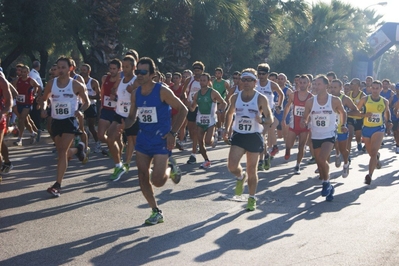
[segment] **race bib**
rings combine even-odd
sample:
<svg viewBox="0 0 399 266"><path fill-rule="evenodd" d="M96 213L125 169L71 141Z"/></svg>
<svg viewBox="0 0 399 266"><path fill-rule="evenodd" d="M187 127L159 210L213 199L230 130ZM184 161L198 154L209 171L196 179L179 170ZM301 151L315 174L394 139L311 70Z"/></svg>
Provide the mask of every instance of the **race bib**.
<svg viewBox="0 0 399 266"><path fill-rule="evenodd" d="M117 107L119 113L124 114L127 116L129 114L131 103L129 102L120 102Z"/></svg>
<svg viewBox="0 0 399 266"><path fill-rule="evenodd" d="M56 102L56 103L51 105L56 115L61 115L59 116L66 115L70 115L71 113L71 103L69 102Z"/></svg>
<svg viewBox="0 0 399 266"><path fill-rule="evenodd" d="M303 106L295 106L294 109L294 114L295 116L299 116L302 117L304 113L305 109L305 107Z"/></svg>
<svg viewBox="0 0 399 266"><path fill-rule="evenodd" d="M109 107L111 108L115 108L116 106L116 101L110 100L112 99L108 96L104 96L104 101L103 106Z"/></svg>
<svg viewBox="0 0 399 266"><path fill-rule="evenodd" d="M157 118L156 107L139 107L138 110L138 116L140 120L141 123L156 123L158 122Z"/></svg>
<svg viewBox="0 0 399 266"><path fill-rule="evenodd" d="M207 115L201 114L197 116L197 123L203 125L208 125L210 124L211 116L212 115Z"/></svg>
<svg viewBox="0 0 399 266"><path fill-rule="evenodd" d="M237 121L238 125L238 129L242 131L251 132L253 130L254 126L254 120L249 118L241 118Z"/></svg>
<svg viewBox="0 0 399 266"><path fill-rule="evenodd" d="M318 114L320 115L315 115L314 121L315 121L314 125L317 127L324 128L324 127L328 127L330 122L329 120L329 116L328 115Z"/></svg>
<svg viewBox="0 0 399 266"><path fill-rule="evenodd" d="M380 113L372 113L372 116L370 117L368 117L368 122L371 123L376 124L380 124L382 120L382 114Z"/></svg>
<svg viewBox="0 0 399 266"><path fill-rule="evenodd" d="M18 101L16 102L20 102L24 103L25 101L25 95L18 95L16 99Z"/></svg>

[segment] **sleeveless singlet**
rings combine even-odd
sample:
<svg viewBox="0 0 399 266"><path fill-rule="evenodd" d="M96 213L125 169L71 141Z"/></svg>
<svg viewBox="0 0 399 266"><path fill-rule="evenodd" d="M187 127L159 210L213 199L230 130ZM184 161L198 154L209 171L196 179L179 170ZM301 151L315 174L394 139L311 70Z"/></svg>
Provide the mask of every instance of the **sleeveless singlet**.
<svg viewBox="0 0 399 266"><path fill-rule="evenodd" d="M298 91L295 91L294 94L293 106L291 110L291 111L293 118L290 122L290 128L296 130L303 130L303 128L301 128L300 123L304 113L306 101L312 97L314 96L312 94L308 92L308 94L305 100L303 101L302 102L299 98Z"/></svg>
<svg viewBox="0 0 399 266"><path fill-rule="evenodd" d="M198 92L201 88L199 81L196 81L194 76L192 76L188 86L188 90L187 97L189 102L192 103L193 99L194 96L196 92Z"/></svg>
<svg viewBox="0 0 399 266"><path fill-rule="evenodd" d="M197 97L198 110L196 119L196 123L200 125L209 126L210 126L214 125L217 121L216 109L217 107L216 103L214 102L213 101L211 94L213 90L212 88L208 88L208 89L204 95L201 94L201 90L198 92Z"/></svg>
<svg viewBox="0 0 399 266"><path fill-rule="evenodd" d="M271 86L271 82L269 79L265 87L260 86L259 80L258 79L257 84L255 89L260 93L264 95L265 95L268 100L269 105L271 110L275 109L274 108L274 103L273 99L274 97L273 92Z"/></svg>
<svg viewBox="0 0 399 266"><path fill-rule="evenodd" d="M74 93L73 88L73 79L69 78L69 83L63 88L59 88L57 84L58 78L54 78L50 96L51 106L51 115L53 119L59 120L69 118L75 116L75 112L78 108L78 102L77 100L78 96Z"/></svg>
<svg viewBox="0 0 399 266"><path fill-rule="evenodd" d="M110 99L110 97L111 91L116 82L111 82L110 80L111 76L109 75L108 74L105 80L104 79L103 88L103 94L102 105L104 109L115 111L116 104L117 102Z"/></svg>
<svg viewBox="0 0 399 266"><path fill-rule="evenodd" d="M242 134L258 133L262 133L263 129L263 125L257 122L255 118L261 116L259 109L258 102L258 98L260 94L257 90L254 96L249 102L244 102L242 99L242 91L240 91L237 96L235 107L235 119L232 128L235 131Z"/></svg>
<svg viewBox="0 0 399 266"><path fill-rule="evenodd" d="M213 89L217 91L221 95L224 100L226 96L225 82L227 82L223 79L220 80L222 81L217 81L216 78L213 82Z"/></svg>
<svg viewBox="0 0 399 266"><path fill-rule="evenodd" d="M18 91L18 95L17 96L16 101L18 105L32 105L34 100L33 89L33 88L30 83L31 79L29 76L26 80L22 80L22 78L19 78L16 85L17 86L16 90Z"/></svg>
<svg viewBox="0 0 399 266"><path fill-rule="evenodd" d="M335 137L336 133L336 115L332 107L332 95L328 93L328 99L326 105L320 105L317 100L318 96L314 96L313 105L311 111L311 122L310 126L311 130L311 139L325 139Z"/></svg>
<svg viewBox="0 0 399 266"><path fill-rule="evenodd" d="M357 107L357 103L358 104L360 100L363 95L361 92L363 91L359 91L358 95L355 97L353 97L353 92L351 91L349 95L349 96ZM362 117L354 116L347 116L354 119L362 119Z"/></svg>
<svg viewBox="0 0 399 266"><path fill-rule="evenodd" d="M95 90L93 89L91 84L93 79L91 78L90 77L86 85L87 90L88 94L88 96L96 96L97 94ZM90 102L90 105L95 104L96 104L96 99L91 99L89 97Z"/></svg>
<svg viewBox="0 0 399 266"><path fill-rule="evenodd" d="M376 101L371 98L370 94L367 98L365 105L364 104L365 108L364 112L367 113L372 113L372 117L365 117L363 121L363 125L369 127L376 127L384 125L384 117L385 105L384 98L380 96L378 100Z"/></svg>
<svg viewBox="0 0 399 266"><path fill-rule="evenodd" d="M117 99L116 113L121 116L126 118L129 115L131 103L131 93L130 93L126 90L128 86L129 85L133 84L136 78L136 76L135 75L132 79L125 83L123 78L121 80L118 86L117 91L118 101Z"/></svg>

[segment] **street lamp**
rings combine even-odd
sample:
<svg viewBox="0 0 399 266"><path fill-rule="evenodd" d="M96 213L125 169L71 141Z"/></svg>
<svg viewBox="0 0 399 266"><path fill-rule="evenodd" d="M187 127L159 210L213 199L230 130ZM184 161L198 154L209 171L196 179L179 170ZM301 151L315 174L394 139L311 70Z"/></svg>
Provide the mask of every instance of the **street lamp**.
<svg viewBox="0 0 399 266"><path fill-rule="evenodd" d="M388 2L381 2L377 3L370 5L363 9L366 9L373 6L379 5L380 6L384 6L388 4Z"/></svg>

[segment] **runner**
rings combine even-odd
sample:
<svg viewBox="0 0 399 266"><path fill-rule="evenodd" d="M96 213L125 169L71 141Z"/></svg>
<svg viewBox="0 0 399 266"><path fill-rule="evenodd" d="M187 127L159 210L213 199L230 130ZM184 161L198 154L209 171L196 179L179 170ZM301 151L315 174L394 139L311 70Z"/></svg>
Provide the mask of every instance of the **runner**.
<svg viewBox="0 0 399 266"><path fill-rule="evenodd" d="M213 89L215 90L222 96L223 100L225 100L230 88L228 82L222 78L223 76L223 70L220 66L215 69L215 79L212 83L213 85ZM220 101L216 104L218 105L217 111L217 120L216 127L218 135L217 141L218 140L222 140L224 132L225 129L223 128L224 124L225 114L225 110L221 110Z"/></svg>
<svg viewBox="0 0 399 266"><path fill-rule="evenodd" d="M257 164L260 155L263 151L265 146L262 134L264 127L269 127L273 122L273 118L271 110L269 106L267 98L256 90L256 86L257 78L255 69L247 68L242 71L241 79L243 90L232 96L231 101L226 114L225 128L229 128L232 120L234 112L236 117L232 127L234 132L232 136L231 145L228 158L228 169L237 179L235 190L235 195L239 196L243 195L245 182L248 182L249 196L246 209L253 212L256 208L256 200L255 196L258 182L257 168ZM243 169L240 162L245 153L246 155L246 173ZM229 136L226 131L223 138L227 140Z"/></svg>
<svg viewBox="0 0 399 266"><path fill-rule="evenodd" d="M98 116L97 111L97 102L100 98L99 82L95 79L90 76L91 70L91 66L88 64L82 64L80 69L80 73L83 78L86 85L88 95L90 100L90 104L88 109L84 111L84 116L87 121L88 128L96 144L94 151L95 154L101 152L101 144L99 141L96 128L95 127L95 123Z"/></svg>
<svg viewBox="0 0 399 266"><path fill-rule="evenodd" d="M394 135L395 143L395 150L396 154L399 154L399 112L398 114L399 108L399 96L398 98L399 92L399 84L398 82L395 86L396 92L391 98L390 104L391 106L391 116L393 124L392 130Z"/></svg>
<svg viewBox="0 0 399 266"><path fill-rule="evenodd" d="M155 64L153 60L147 57L143 57L138 61L136 73L139 86L135 92L131 94L131 106L129 114L125 122L119 128L130 128L138 116L140 130L137 136L136 153L136 159L141 190L149 205L152 209L152 213L150 217L144 221L147 224L153 225L164 222L164 214L158 207L154 194L153 187L162 187L170 177L176 184L180 182L181 174L174 160L170 157L171 151L174 147L177 133L187 114L187 109L184 105L173 93L169 88L160 83L155 83L153 80L155 69ZM172 126L171 122L170 107L178 110L178 116ZM150 176L150 166L153 161L153 170Z"/></svg>
<svg viewBox="0 0 399 266"><path fill-rule="evenodd" d="M178 72L174 72L172 78L173 86L169 86L177 98L181 99L182 98L183 86L181 83L182 77L182 75ZM185 128L187 124L187 119L185 119L179 131L178 136L176 142L176 147L180 150L184 150L184 146ZM172 125L177 117L178 111L174 109L172 109Z"/></svg>
<svg viewBox="0 0 399 266"><path fill-rule="evenodd" d="M270 67L267 63L259 64L257 68L258 78L256 89L257 91L266 96L270 108L278 113L282 111L282 104L284 100L284 95L281 89L278 84L268 79L270 71ZM279 121L273 120L274 121L270 127L264 127L263 137L268 132L268 146L270 150L266 149L262 153L259 160L258 167L258 171L269 170L271 166L271 157L269 152L273 152L274 156L278 152L277 141L275 130ZM273 99L274 97L273 92L276 92L278 95L278 104L275 106ZM275 77L277 80L277 73Z"/></svg>
<svg viewBox="0 0 399 266"><path fill-rule="evenodd" d="M292 114L292 118L289 124L289 128L286 137L286 151L284 156L285 160L289 160L290 156L290 152L294 144L297 137L298 137L298 150L296 166L295 165L294 172L296 174L300 174L300 164L303 158L304 154L305 145L307 142L309 135L309 128L301 128L301 120L303 116L305 108L305 104L308 99L312 98L312 94L308 92L310 81L307 75L302 75L298 83L297 91L290 94L288 98L288 102L284 109L284 111L282 119L283 127L286 126L286 118L291 109Z"/></svg>
<svg viewBox="0 0 399 266"><path fill-rule="evenodd" d="M12 169L12 165L8 158L5 158L3 148L7 148L4 142L4 136L7 131L8 127L7 122L7 116L12 105L11 103L12 95L11 97L10 84L7 80L2 72L0 72L0 113L1 117L0 122L0 144L1 142L0 151L0 166L1 172L8 173ZM8 154L8 152L5 153ZM4 159L4 164L3 162Z"/></svg>
<svg viewBox="0 0 399 266"><path fill-rule="evenodd" d="M357 116L349 115L348 118L348 126L349 132L348 149L350 152L351 148L351 144L354 134L357 144L357 149L358 151L362 151L362 139L361 139L363 123L363 119L361 116ZM365 95L360 89L361 83L359 79L357 78L353 78L350 83L352 91L350 92L349 96L356 106L359 103L361 98L365 96Z"/></svg>
<svg viewBox="0 0 399 266"><path fill-rule="evenodd" d="M279 123L276 128L277 130L277 137L279 138L283 138L285 142L285 140L288 132L288 127L286 126L290 123L291 117L291 113L290 111L286 117L285 122L286 123L282 123L283 117L283 111L282 111L278 113L274 110L274 115L276 119L277 119ZM294 93L293 92L290 87L287 83L287 76L283 73L279 73L277 79L277 83L282 89L282 90L284 94L283 109L284 110L288 102L288 98L290 94ZM276 106L278 103L278 95L275 91L274 94L274 100Z"/></svg>
<svg viewBox="0 0 399 266"><path fill-rule="evenodd" d="M379 169L381 168L380 155L378 151L380 149L386 128L390 128L392 124L390 117L389 104L388 100L380 96L382 88L382 83L377 80L372 82L372 89L370 95L362 97L357 106L359 110L363 110L364 106L364 116L362 134L366 149L370 157L369 164L369 172L365 178L365 182L367 185L371 185L372 176L375 168Z"/></svg>
<svg viewBox="0 0 399 266"><path fill-rule="evenodd" d="M89 100L84 85L70 78L70 71L72 64L71 59L64 57L60 57L57 61L58 77L48 82L45 87L43 97L38 99L40 104L43 106L42 115L47 116L47 101L49 98L51 102L52 130L58 155L57 172L56 181L52 186L47 189L47 192L58 198L61 194L61 184L68 165L68 159L76 154L80 161L84 162L86 157L84 143L80 142L77 148L70 148L75 135L81 134L78 128L77 120L76 116L81 116L84 110L88 108ZM80 109L78 109L78 97L80 97L83 103Z"/></svg>
<svg viewBox="0 0 399 266"><path fill-rule="evenodd" d="M117 126L123 122L121 121L129 115L131 104L131 93L134 89L136 85L133 85L136 79L134 72L136 68L136 60L130 55L126 55L122 61L122 67L124 75L124 78L120 79L116 92L117 97L116 112L113 121L108 130L108 147L115 165L114 171L110 178L113 181L118 181L124 173L125 173L129 170L131 158L133 154L136 138L139 128L137 123L126 129L125 132L128 143L125 156L126 156L126 162L122 165L121 154L122 150L119 144L121 137L121 132L117 130ZM115 92L111 93L115 95Z"/></svg>
<svg viewBox="0 0 399 266"><path fill-rule="evenodd" d="M339 98L331 95L327 91L329 87L329 79L324 75L320 75L315 78L315 88L317 91L317 95L307 100L305 106L304 114L301 122L303 129L308 126L309 117L311 120L310 129L312 133L311 137L317 165L319 170L321 180L323 180L323 185L321 193L321 196L326 197L327 202L333 200L334 188L330 183L329 166L328 159L334 145L336 134L336 113L338 113L342 122L341 132L347 132L346 123L347 118L346 113Z"/></svg>
<svg viewBox="0 0 399 266"><path fill-rule="evenodd" d="M344 161L343 171L342 175L345 179L349 174L349 155L350 151L348 149L348 144L349 132L343 132L342 129L343 124L341 122L340 116L338 116L337 136L335 144L336 155L335 160L335 166L338 168L341 164L341 153ZM362 116L356 106L351 99L342 92L342 87L343 85L341 81L337 79L334 79L331 84L330 87L331 94L341 99L344 108L347 113L347 116L351 115Z"/></svg>
<svg viewBox="0 0 399 266"><path fill-rule="evenodd" d="M190 106L192 102L194 94L200 90L201 88L199 81L201 75L204 73L205 67L203 63L199 61L197 61L192 64L194 76L193 76L185 81L183 89L183 102L188 106ZM192 140L192 152L187 163L192 164L196 163L196 156L198 140L197 134L197 130L196 119L198 108L196 108L193 112L189 111L187 115L188 126L188 130L190 135L190 139Z"/></svg>
<svg viewBox="0 0 399 266"><path fill-rule="evenodd" d="M101 105L100 118L98 124L98 130L97 134L100 141L104 143L108 143L108 130L110 126L113 121L115 114L115 108L117 103L116 98L116 94L115 89L119 82L120 78L119 72L121 68L122 62L118 59L112 59L108 64L108 74L102 77L102 85L100 93L101 95ZM108 150L103 150L103 152L106 156L108 154ZM122 144L119 139L119 148Z"/></svg>
<svg viewBox="0 0 399 266"><path fill-rule="evenodd" d="M223 98L218 91L209 87L209 83L211 76L207 73L203 73L200 78L200 83L201 89L194 95L192 103L190 107L192 111L198 108L197 116L196 120L197 126L197 133L200 152L204 159L204 163L200 167L205 169L211 167L211 162L208 157L206 151L205 144L210 146L215 147L217 143L218 137L217 133L215 132L215 128L218 118L215 113L220 113L224 115L224 111L227 105Z"/></svg>

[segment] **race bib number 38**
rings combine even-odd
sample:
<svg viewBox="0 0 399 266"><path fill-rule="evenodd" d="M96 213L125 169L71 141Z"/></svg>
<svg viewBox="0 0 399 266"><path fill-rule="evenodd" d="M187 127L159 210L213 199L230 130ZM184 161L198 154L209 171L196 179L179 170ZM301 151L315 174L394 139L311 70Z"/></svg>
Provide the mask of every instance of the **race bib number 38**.
<svg viewBox="0 0 399 266"><path fill-rule="evenodd" d="M158 122L156 110L156 107L139 107L138 110L138 116L140 120L141 123L156 123Z"/></svg>

